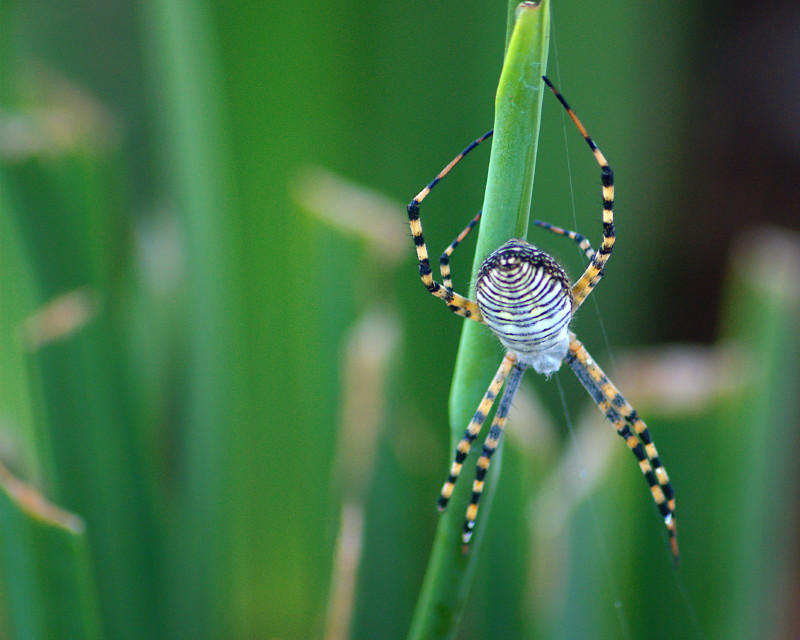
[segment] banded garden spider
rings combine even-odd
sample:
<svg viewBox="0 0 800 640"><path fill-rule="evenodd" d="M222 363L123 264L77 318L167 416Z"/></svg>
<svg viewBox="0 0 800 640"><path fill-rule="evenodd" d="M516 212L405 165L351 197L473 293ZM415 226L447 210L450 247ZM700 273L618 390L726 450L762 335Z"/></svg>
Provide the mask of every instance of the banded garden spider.
<svg viewBox="0 0 800 640"><path fill-rule="evenodd" d="M615 428L636 458L667 528L674 562L679 562L676 528L674 492L645 423L593 360L583 345L569 329L572 317L600 280L615 243L613 212L614 191L612 170L602 153L559 91L544 77L544 81L565 109L588 144L601 170L603 209L603 239L599 251L594 251L583 235L539 221L534 224L575 241L590 261L582 276L571 286L565 270L550 256L522 239L511 239L486 258L478 273L474 301L454 292L448 260L455 249L480 220L479 212L440 257L441 285L433 278L419 213L420 204L441 179L469 152L492 135L493 130L474 141L452 161L412 200L407 209L423 284L431 294L443 300L455 314L487 325L508 351L455 451L455 457L437 503L441 512L446 507L469 451L504 384L505 388L480 456L462 534L465 549L473 534L478 507L491 457L498 446L509 410L525 370L529 367L548 376L558 370L563 362L571 368L600 410Z"/></svg>

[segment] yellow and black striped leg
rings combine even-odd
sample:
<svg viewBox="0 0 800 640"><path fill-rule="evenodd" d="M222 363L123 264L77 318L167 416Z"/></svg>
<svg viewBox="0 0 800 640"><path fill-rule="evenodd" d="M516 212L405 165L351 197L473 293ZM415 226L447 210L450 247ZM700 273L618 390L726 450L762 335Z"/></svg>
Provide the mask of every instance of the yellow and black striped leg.
<svg viewBox="0 0 800 640"><path fill-rule="evenodd" d="M586 256L590 260L594 257L595 253L594 249L592 248L588 239L584 236L574 231L564 229L543 221L535 220L534 219L533 224L543 228L558 235L565 236L575 241Z"/></svg>
<svg viewBox="0 0 800 640"><path fill-rule="evenodd" d="M475 439L479 433L485 420L509 373L516 360L513 354L507 353L473 417L468 426L462 439L457 446L454 458L448 478L442 488L438 503L439 510L443 512L449 501L465 460Z"/></svg>
<svg viewBox="0 0 800 640"><path fill-rule="evenodd" d="M516 363L508 377L504 391L489 432L483 446L481 455L477 463L476 476L473 485L471 500L467 509L462 537L465 547L464 552L473 535L478 509L478 505L483 491L485 478L491 459L499 444L507 417L527 365Z"/></svg>
<svg viewBox="0 0 800 640"><path fill-rule="evenodd" d="M572 287L573 299L573 312L579 307L602 278L604 267L613 250L615 239L615 234L613 210L614 198L614 179L613 172L606 159L572 109L560 93L547 78L542 77L565 109L586 141L601 169L602 194L603 206L602 220L603 226L603 239L600 249L593 255L590 263L581 277Z"/></svg>
<svg viewBox="0 0 800 640"><path fill-rule="evenodd" d="M675 496L667 472L663 466L646 424L641 419L633 408L610 381L603 371L597 366L580 341L572 336L566 361L590 395L595 403L625 441L637 460L668 531L673 560L677 566L679 559L675 513Z"/></svg>
<svg viewBox="0 0 800 640"><path fill-rule="evenodd" d="M444 287L453 288L449 264L449 258L456 248L477 224L481 217L480 211L471 221L468 225L447 248L440 257L440 270Z"/></svg>
<svg viewBox="0 0 800 640"><path fill-rule="evenodd" d="M454 292L450 286L443 286L433 279L428 252L425 242L419 212L421 202L436 185L461 159L482 142L491 136L493 132L489 131L481 137L474 141L446 166L409 204L407 208L410 226L416 249L419 262L420 277L427 290L433 295L443 300L454 313L483 323L482 315L476 303L469 299Z"/></svg>

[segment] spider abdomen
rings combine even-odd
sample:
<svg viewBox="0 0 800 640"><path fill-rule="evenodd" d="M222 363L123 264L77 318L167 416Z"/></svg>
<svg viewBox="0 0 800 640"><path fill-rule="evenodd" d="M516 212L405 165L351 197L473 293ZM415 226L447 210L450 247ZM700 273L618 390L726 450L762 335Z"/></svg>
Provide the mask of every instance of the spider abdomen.
<svg viewBox="0 0 800 640"><path fill-rule="evenodd" d="M517 354L521 363L531 366L538 372L548 375L556 371L567 353L569 342L568 328L572 315L572 299L568 277L561 266L549 255L523 240L513 239L505 243L485 260L480 269L476 286L476 300L486 322L504 346Z"/></svg>

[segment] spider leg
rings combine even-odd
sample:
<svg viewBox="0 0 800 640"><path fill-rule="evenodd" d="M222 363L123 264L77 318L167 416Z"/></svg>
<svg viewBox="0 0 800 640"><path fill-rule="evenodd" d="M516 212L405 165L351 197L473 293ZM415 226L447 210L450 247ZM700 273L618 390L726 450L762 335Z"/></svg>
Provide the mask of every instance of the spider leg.
<svg viewBox="0 0 800 640"><path fill-rule="evenodd" d="M516 356L509 352L507 353L468 426L462 439L457 446L454 458L448 478L442 488L438 503L438 507L441 512L446 508L466 458L475 439L479 433L485 420L509 373L516 360Z"/></svg>
<svg viewBox="0 0 800 640"><path fill-rule="evenodd" d="M638 461L641 470L649 486L654 500L663 518L668 532L674 563L679 564L675 511L675 496L667 472L663 466L647 426L628 402L593 360L580 341L572 334L569 349L565 361L571 368L599 408L624 440ZM632 426L635 434L631 430Z"/></svg>
<svg viewBox="0 0 800 640"><path fill-rule="evenodd" d="M594 257L595 253L594 249L592 248L588 239L584 236L574 231L564 229L543 221L535 220L534 219L533 224L559 235L565 236L575 241L586 256L590 260Z"/></svg>
<svg viewBox="0 0 800 640"><path fill-rule="evenodd" d="M428 194L438 183L461 159L482 142L491 136L493 132L489 131L481 137L474 141L457 156L410 202L407 208L410 226L416 249L419 262L420 277L427 290L433 295L443 300L454 313L479 322L483 322L481 313L476 302L454 292L451 287L441 285L433 279L428 253L424 238L419 212L420 204Z"/></svg>
<svg viewBox="0 0 800 640"><path fill-rule="evenodd" d="M471 221L468 225L447 248L440 257L440 270L444 287L452 289L453 288L450 271L449 262L449 257L460 243L469 233L480 220L482 214L480 211Z"/></svg>
<svg viewBox="0 0 800 640"><path fill-rule="evenodd" d="M542 78L566 110L591 149L601 169L603 211L602 215L603 227L603 240L599 251L593 255L590 263L582 275L572 287L573 299L573 312L579 307L602 278L605 265L613 250L615 238L613 211L614 197L613 172L604 156L564 98L546 77Z"/></svg>
<svg viewBox="0 0 800 640"><path fill-rule="evenodd" d="M476 476L473 484L471 501L467 509L462 536L465 549L473 534L478 510L478 504L483 491L485 476L488 470L491 457L497 449L507 417L527 365L516 363L511 372L506 383L505 389L490 429L483 446L482 453L477 463Z"/></svg>

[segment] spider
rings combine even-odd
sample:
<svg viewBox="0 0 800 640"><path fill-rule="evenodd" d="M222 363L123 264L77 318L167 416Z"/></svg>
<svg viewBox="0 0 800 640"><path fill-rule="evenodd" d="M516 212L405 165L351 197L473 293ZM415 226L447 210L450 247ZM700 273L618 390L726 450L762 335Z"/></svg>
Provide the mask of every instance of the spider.
<svg viewBox="0 0 800 640"><path fill-rule="evenodd" d="M505 387L478 461L471 499L466 514L462 537L465 551L474 531L478 507L491 457L498 446L510 407L525 371L529 367L548 377L566 363L573 371L600 410L611 423L636 458L659 511L664 519L675 565L679 560L676 530L674 493L647 426L596 363L569 327L574 314L601 279L615 243L613 212L614 188L611 167L566 100L547 78L542 78L564 108L587 143L601 169L603 239L599 251L594 251L585 236L536 220L533 224L575 241L590 261L582 275L572 286L562 267L549 255L522 239L510 239L485 259L477 274L474 301L453 291L449 261L451 254L480 220L479 212L440 257L441 284L433 279L419 212L421 203L442 178L468 153L492 135L493 130L474 141L446 166L410 203L407 208L422 281L428 291L445 302L453 313L488 326L507 350L500 366L456 448L454 460L438 501L440 512L446 508L469 451L501 390Z"/></svg>

